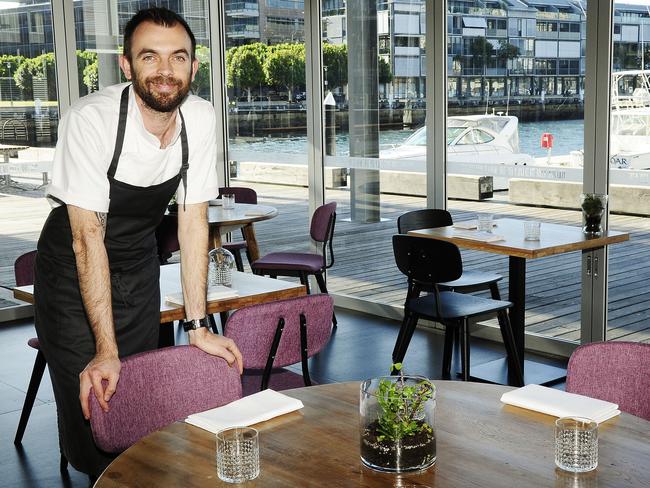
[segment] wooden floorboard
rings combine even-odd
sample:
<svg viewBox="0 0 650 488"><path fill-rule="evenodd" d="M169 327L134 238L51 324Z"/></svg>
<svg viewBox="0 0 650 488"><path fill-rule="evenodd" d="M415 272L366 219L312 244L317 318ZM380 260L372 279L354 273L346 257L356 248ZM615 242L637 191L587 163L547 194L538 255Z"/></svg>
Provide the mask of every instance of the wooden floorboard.
<svg viewBox="0 0 650 488"><path fill-rule="evenodd" d="M335 264L328 274L328 288L332 293L360 297L378 303L401 306L405 298L406 280L395 267L390 238L397 232L397 218L406 211L426 207L426 198L381 194L381 216L387 220L377 223L350 222L350 192L346 189L327 189L326 200L338 202L335 236ZM610 215L610 228L632 233L631 241L610 247L609 282L609 338L650 342L650 267L650 218L626 215ZM577 252L527 261L526 320L528 331L565 339L578 340L580 331L581 284L581 254ZM35 248L40 230L50 210L41 190L25 191L6 187L0 190L0 284L11 287L14 283L13 262L17 256ZM256 188L260 203L275 206L280 212L276 218L255 225L261 254L273 251L310 250L307 188L240 182L235 184ZM497 192L494 199L481 202L450 200L449 207L455 221L474 219L477 212L491 212L498 218L538 219L547 222L581 225L581 214L574 210L519 206L510 204L505 193ZM499 286L503 299L508 298L508 257L477 251L461 250L465 268L499 273L504 277Z"/></svg>

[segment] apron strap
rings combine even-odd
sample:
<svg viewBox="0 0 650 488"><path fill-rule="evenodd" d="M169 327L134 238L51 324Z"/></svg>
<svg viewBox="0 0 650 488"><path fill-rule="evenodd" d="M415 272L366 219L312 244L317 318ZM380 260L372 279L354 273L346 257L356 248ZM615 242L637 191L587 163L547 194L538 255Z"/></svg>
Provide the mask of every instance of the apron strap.
<svg viewBox="0 0 650 488"><path fill-rule="evenodd" d="M180 107L178 112L180 116L182 124L180 136L181 137L182 155L182 163L180 172L184 191L183 209L185 212L185 205L187 193L187 173L189 166L189 147L188 143L185 123L184 118Z"/></svg>
<svg viewBox="0 0 650 488"><path fill-rule="evenodd" d="M120 110L117 134L113 157L109 168L107 174L109 178L114 178L122 150L124 140L127 117L128 112L129 90L130 85L127 85L121 93Z"/></svg>

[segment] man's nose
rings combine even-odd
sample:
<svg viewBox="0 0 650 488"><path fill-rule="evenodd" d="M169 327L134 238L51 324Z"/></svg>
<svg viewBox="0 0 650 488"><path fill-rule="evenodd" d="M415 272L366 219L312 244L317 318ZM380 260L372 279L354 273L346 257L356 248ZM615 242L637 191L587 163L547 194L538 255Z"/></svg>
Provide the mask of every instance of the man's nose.
<svg viewBox="0 0 650 488"><path fill-rule="evenodd" d="M160 74L167 75L172 74L173 70L172 65L170 61L166 59L161 59L160 63L159 61L158 71Z"/></svg>

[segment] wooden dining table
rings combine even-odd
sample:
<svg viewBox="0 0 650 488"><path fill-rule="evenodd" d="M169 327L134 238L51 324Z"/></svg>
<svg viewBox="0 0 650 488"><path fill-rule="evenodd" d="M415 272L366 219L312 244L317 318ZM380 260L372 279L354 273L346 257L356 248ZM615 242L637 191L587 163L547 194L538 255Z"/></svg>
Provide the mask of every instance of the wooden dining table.
<svg viewBox="0 0 650 488"><path fill-rule="evenodd" d="M253 223L271 219L278 215L277 209L271 206L254 204L235 203L234 209L224 209L222 205L210 205L208 208L208 220L210 235L210 242L213 248L221 247L222 243L222 236L235 230L242 229L251 261L259 259L260 255Z"/></svg>
<svg viewBox="0 0 650 488"><path fill-rule="evenodd" d="M212 314L229 311L256 304L302 296L306 294L306 288L302 284L269 278L248 273L233 271L231 288L237 292L236 296L207 301L207 312ZM185 318L184 306L167 303L165 297L181 291L180 264L175 263L161 266L159 279L161 300L160 310L161 334L162 343L168 345L173 344L173 322ZM14 288L13 293L15 298L34 304L33 284Z"/></svg>
<svg viewBox="0 0 650 488"><path fill-rule="evenodd" d="M449 241L462 248L470 249L509 256L509 291L508 300L514 304L509 312L519 358L526 384L550 384L563 379L567 375L564 369L524 359L525 345L525 314L526 260L533 259L576 251L589 252L595 249L629 240L629 233L609 230L598 236L587 236L580 227L542 222L540 229L540 241L524 240L524 220L506 218L496 220L492 235L501 237L501 240L489 241L490 235L452 226L415 230L407 233L412 236ZM471 377L479 379L508 385L508 375L507 360L502 358L472 368Z"/></svg>
<svg viewBox="0 0 650 488"><path fill-rule="evenodd" d="M244 485L251 487L478 487L485 488L524 487L582 487L650 487L650 422L625 413L599 425L599 464L594 472L576 475L559 470L554 465L554 417L503 404L499 398L512 387L475 383L435 381L436 391L435 433L437 446L437 459L434 466L425 471L399 474L380 473L363 466L360 460L359 437L359 382L324 385L285 391L287 395L301 400L305 406L301 410L255 425L259 431L260 476ZM118 456L106 469L95 484L95 488L109 488L145 486L194 488L231 486L216 477L215 434L182 422L177 422L147 436Z"/></svg>

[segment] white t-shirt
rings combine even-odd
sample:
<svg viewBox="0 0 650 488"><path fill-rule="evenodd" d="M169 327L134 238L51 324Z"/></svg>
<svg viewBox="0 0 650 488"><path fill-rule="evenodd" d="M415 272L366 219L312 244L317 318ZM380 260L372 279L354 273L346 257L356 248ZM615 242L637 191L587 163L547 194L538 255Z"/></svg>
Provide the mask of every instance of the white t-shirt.
<svg viewBox="0 0 650 488"><path fill-rule="evenodd" d="M60 121L51 182L46 193L48 197L53 197L63 202L96 212L109 212L109 183L107 174L114 152L119 117L120 97L126 83L111 86L82 98L74 104ZM147 187L166 181L179 173L182 162L182 153L180 133L182 122L177 114L176 129L172 142L164 149L160 149L160 140L145 129L140 111L131 86L124 142L115 177L119 181L137 186ZM186 203L200 203L216 197L218 193L218 185L216 167L216 117L212 104L194 95L189 95L180 107L185 121L189 150ZM181 181L177 190L177 202L184 202L184 189ZM54 208L59 205L53 198L48 198Z"/></svg>

